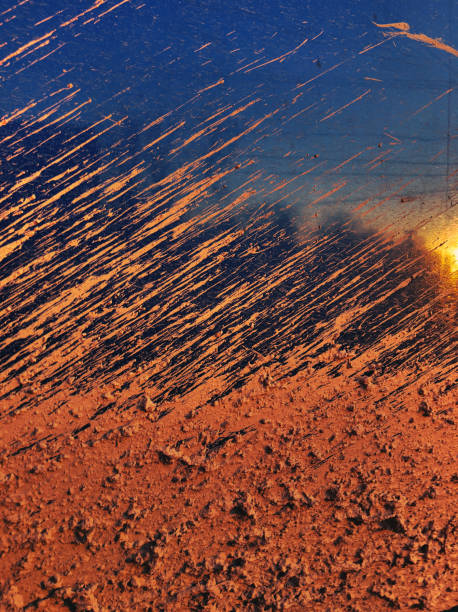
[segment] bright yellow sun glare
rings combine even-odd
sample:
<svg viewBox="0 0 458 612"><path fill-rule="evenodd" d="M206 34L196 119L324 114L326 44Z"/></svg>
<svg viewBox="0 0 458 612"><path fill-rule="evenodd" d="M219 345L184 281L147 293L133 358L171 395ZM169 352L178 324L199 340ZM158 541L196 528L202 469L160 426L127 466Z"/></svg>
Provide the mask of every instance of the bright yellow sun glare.
<svg viewBox="0 0 458 612"><path fill-rule="evenodd" d="M452 258L451 265L452 272L454 272L458 270L458 246L456 247L455 247L451 250L451 254Z"/></svg>
<svg viewBox="0 0 458 612"><path fill-rule="evenodd" d="M458 246L455 242L453 245L449 244L445 244L438 250L441 255L442 262L445 267L445 270L447 270L447 274L451 274L454 278L458 271Z"/></svg>

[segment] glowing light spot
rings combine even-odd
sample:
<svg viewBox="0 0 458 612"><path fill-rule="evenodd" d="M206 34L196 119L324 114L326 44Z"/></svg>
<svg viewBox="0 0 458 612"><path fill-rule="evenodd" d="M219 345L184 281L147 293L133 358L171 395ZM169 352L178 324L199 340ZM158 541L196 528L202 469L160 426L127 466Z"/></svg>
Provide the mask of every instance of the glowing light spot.
<svg viewBox="0 0 458 612"><path fill-rule="evenodd" d="M451 250L451 268L452 272L454 272L458 271L458 245Z"/></svg>

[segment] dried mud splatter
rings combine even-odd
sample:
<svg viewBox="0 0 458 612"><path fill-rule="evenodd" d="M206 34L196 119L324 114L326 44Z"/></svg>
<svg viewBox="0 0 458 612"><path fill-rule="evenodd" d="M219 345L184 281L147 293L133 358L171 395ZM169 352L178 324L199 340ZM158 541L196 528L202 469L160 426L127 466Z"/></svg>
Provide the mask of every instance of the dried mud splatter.
<svg viewBox="0 0 458 612"><path fill-rule="evenodd" d="M367 192L374 170L408 146L386 126L383 139L348 151L337 161L328 151L287 151L288 177L266 164L271 147L290 123L306 113L327 126L358 104L371 104L373 89L356 88L340 106L313 95L315 82L382 45L377 36L362 49L293 88L286 103L272 104L259 83L252 93L228 100L222 91L238 72L262 79L263 68L275 70L321 38L323 29L279 55L234 60L233 71L201 87L183 103L137 126L129 116L95 109L93 101L65 70L50 82L49 92L0 118L0 370L1 604L5 609L88 610L145 609L280 609L313 610L443 609L456 604L456 521L452 497L456 484L453 400L456 389L456 269L453 227L442 241L419 240L414 230L445 215L441 196L429 198L427 213L418 213L415 178L405 177ZM27 40L2 45L0 76L5 83L57 52L68 42L60 34L111 19L121 7L141 10L130 0L116 3L98 0L80 12L63 10L37 21ZM451 53L452 48L398 24L376 25ZM450 88L404 119L409 121L452 92ZM27 1L0 14L6 23ZM452 186L456 171L447 167L447 184ZM188 53L213 49L211 40ZM432 160L445 151L431 151Z"/></svg>

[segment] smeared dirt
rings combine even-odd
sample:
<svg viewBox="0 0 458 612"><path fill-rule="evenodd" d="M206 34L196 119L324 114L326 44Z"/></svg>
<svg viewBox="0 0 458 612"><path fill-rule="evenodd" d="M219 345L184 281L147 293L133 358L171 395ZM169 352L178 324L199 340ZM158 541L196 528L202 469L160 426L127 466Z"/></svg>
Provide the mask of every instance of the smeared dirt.
<svg viewBox="0 0 458 612"><path fill-rule="evenodd" d="M19 413L3 421L1 473L1 609L88 610L363 610L413 609L444 610L457 603L456 510L456 381L423 364L394 376L379 376L376 365L339 351L326 357L326 368L317 371L311 362L308 371L286 379L280 370L262 369L248 385L213 403L201 403L210 390L206 387L183 399L157 406L139 386L106 389L84 396L66 395L54 410L52 419L43 419L50 406L39 406L33 414ZM332 376L327 373L343 362L344 367ZM29 432L29 445L23 447L24 432ZM100 416L90 422L96 406Z"/></svg>
<svg viewBox="0 0 458 612"><path fill-rule="evenodd" d="M147 68L158 82L180 74L180 55L200 58L193 85L148 102L143 112L130 106L129 97L149 98L141 80L100 98L63 60L61 50L101 22L108 30L127 18L132 31L144 27L141 4L128 0L89 0L44 16L0 44L0 80L13 92L19 74L52 67L41 95L12 95L13 105L0 119L0 610L165 610L445 610L457 604L456 495L456 279L458 255L454 192L457 171L450 155L452 137L425 140L423 128L434 109L451 108L452 85L417 98L419 104L357 139L356 108L362 117L381 99L392 105L379 61L375 72L368 58L388 42L420 49L431 62L446 52L451 63L458 52L436 36L411 33L408 22L373 24L366 39L322 66L318 54L326 23L297 36L293 45L266 48L234 30L225 34L228 47L206 36L185 53L173 45L157 50ZM277 95L284 65L303 57L300 73ZM30 0L23 0L0 13L2 28L20 16ZM424 164L402 176L394 164L418 159ZM335 135L327 146L324 132L309 137L318 125ZM84 44L80 45L82 62L93 72ZM354 64L356 77L347 83L345 73ZM221 63L214 48L232 58ZM432 178L425 194L423 176ZM213 57L217 71L205 68ZM335 91L340 78L347 86Z"/></svg>

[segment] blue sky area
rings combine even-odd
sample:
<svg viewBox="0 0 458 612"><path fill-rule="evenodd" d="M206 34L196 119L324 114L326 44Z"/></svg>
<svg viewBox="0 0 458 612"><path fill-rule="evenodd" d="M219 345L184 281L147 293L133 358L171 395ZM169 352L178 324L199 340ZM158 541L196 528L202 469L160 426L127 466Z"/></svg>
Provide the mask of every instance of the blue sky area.
<svg viewBox="0 0 458 612"><path fill-rule="evenodd" d="M321 160L324 172L357 155L338 172L310 176L303 202L305 208L315 192L322 193L341 179L349 183L338 193L339 198L357 189L358 197L347 196L348 207L358 203L361 198L408 182L403 194L422 197L421 215L428 213L428 198L440 200L445 209L453 203L455 188L447 177L456 165L456 56L400 35L388 40L376 23L408 22L411 32L424 34L458 48L452 0L368 2L349 1L329 2L276 2L166 1L130 0L97 21L84 25L82 18L63 30L59 24L91 6L91 2L61 2L32 0L10 11L6 5L0 32L9 52L53 30L48 58L20 71L36 54L1 67L1 116L13 112L69 81L81 89L81 96L92 100L74 130L110 114L115 119L125 118L121 132L127 138L160 115L175 109L156 131L132 139L131 146L141 148L150 138L185 120L184 131L161 142L154 152L157 158L166 158L170 170L244 129L250 122L276 110L255 133L249 135L230 151L233 158L252 155L263 172L286 180L306 168L303 156ZM217 109L255 98L259 101L204 141L198 140L170 159L170 151ZM393 146L394 150L383 163L371 169L367 162ZM308 42L280 61L270 61L296 48L307 38ZM338 196L327 198L324 208L337 206ZM221 84L195 95L222 79ZM388 215L395 215L394 207L387 206ZM118 3L110 0L106 4L107 9ZM336 109L349 106L328 118Z"/></svg>

